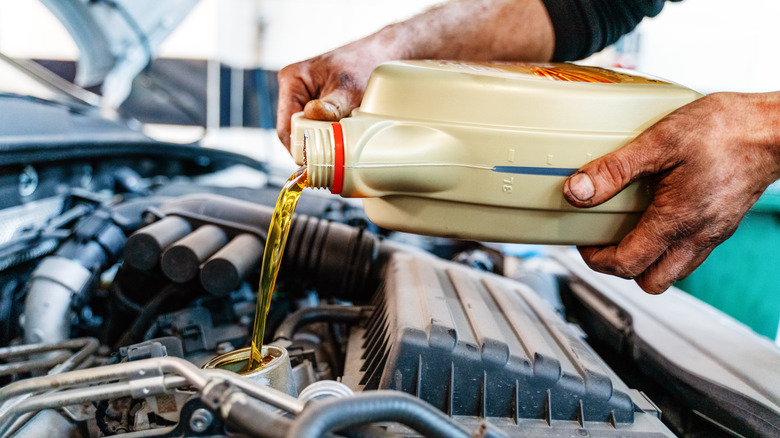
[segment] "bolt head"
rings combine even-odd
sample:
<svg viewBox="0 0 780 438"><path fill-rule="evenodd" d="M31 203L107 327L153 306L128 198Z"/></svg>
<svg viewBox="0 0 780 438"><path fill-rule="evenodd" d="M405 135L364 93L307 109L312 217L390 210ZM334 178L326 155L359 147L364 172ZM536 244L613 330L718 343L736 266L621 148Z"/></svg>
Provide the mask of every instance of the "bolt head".
<svg viewBox="0 0 780 438"><path fill-rule="evenodd" d="M201 433L206 431L211 425L214 419L213 414L209 411L203 408L199 408L194 411L190 417L189 426L191 430L196 433Z"/></svg>

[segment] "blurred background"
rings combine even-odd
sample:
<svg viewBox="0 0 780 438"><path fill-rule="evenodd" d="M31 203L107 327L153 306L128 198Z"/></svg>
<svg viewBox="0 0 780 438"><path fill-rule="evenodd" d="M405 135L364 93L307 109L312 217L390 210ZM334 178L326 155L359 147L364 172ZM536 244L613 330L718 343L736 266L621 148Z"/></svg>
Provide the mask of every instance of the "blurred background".
<svg viewBox="0 0 780 438"><path fill-rule="evenodd" d="M0 53L11 58L32 61L70 82L74 81L118 109L118 113L154 138L179 142L200 141L204 146L223 148L292 168L293 164L275 134L277 94L276 72L287 64L311 57L370 33L384 25L410 16L439 2L428 0L240 0L92 1L74 2L104 9L101 16L109 28L124 30L124 36L107 42L108 62L120 67L108 75L86 74L77 62L80 56L79 44L52 11L55 1L0 0ZM614 46L581 62L592 65L629 68L677 82L704 93L723 91L758 92L780 90L780 61L774 46L780 39L776 18L780 15L780 3L775 0L688 0L667 4L660 16L646 20ZM759 333L780 342L780 278L777 267L780 256L780 191L775 184L768 190L731 239L719 247L700 269L678 286L735 317ZM5 69L0 74L0 91L47 95ZM170 9L145 22L145 9L161 7ZM137 30L159 29L145 38ZM122 85L121 78L130 78L131 89Z"/></svg>

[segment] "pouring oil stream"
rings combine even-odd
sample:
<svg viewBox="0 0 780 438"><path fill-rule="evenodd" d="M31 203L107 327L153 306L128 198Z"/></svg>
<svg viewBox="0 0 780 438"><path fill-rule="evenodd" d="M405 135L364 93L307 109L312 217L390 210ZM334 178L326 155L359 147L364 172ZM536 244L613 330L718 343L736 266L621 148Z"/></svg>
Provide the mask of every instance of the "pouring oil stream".
<svg viewBox="0 0 780 438"><path fill-rule="evenodd" d="M307 179L306 166L298 169L286 182L279 196L271 219L263 256L252 339L251 348L251 353L248 363L248 371L261 368L263 364L262 347L267 315L278 272L297 203L302 190L307 186Z"/></svg>

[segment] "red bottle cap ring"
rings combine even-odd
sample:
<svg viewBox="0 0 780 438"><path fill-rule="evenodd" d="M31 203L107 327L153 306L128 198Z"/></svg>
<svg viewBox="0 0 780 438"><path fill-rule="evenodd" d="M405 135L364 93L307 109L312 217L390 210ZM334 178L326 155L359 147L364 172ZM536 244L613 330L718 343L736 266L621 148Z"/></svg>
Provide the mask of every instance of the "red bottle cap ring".
<svg viewBox="0 0 780 438"><path fill-rule="evenodd" d="M343 186L344 167L344 150L343 133L341 125L338 123L333 123L332 125L334 137L334 163L333 182L331 190L331 194L340 194Z"/></svg>

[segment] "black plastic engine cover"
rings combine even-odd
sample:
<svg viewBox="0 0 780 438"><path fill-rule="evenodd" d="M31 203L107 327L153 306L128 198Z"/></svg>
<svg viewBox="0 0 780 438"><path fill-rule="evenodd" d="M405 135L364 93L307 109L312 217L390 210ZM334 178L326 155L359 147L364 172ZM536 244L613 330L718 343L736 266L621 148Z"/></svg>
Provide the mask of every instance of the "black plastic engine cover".
<svg viewBox="0 0 780 438"><path fill-rule="evenodd" d="M503 428L527 434L534 430L533 436L547 436L557 425L589 435L585 428L603 431L598 436L615 436L633 432L641 436L673 436L658 419L659 411L641 394L625 386L582 340L581 332L561 319L550 306L524 284L448 262L427 257L397 253L387 263L381 288L375 297L375 311L365 324L351 333L343 382L355 389L394 389L413 394L454 417L488 418Z"/></svg>

